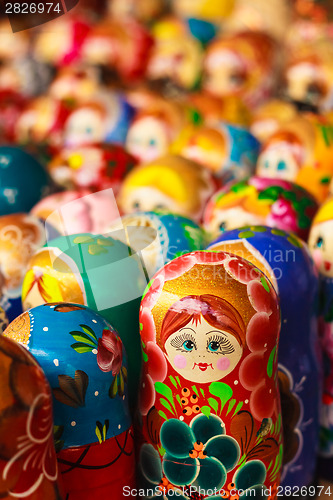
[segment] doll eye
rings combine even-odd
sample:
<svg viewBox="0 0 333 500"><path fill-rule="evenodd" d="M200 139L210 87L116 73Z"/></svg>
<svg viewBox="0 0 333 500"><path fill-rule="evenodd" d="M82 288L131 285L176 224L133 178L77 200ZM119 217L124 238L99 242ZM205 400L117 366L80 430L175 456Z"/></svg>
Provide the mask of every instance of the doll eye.
<svg viewBox="0 0 333 500"><path fill-rule="evenodd" d="M222 232L225 232L226 230L226 222L221 222L219 226L219 230Z"/></svg>
<svg viewBox="0 0 333 500"><path fill-rule="evenodd" d="M186 340L183 344L183 346L184 350L189 352L194 351L192 350L196 347L195 346L194 342L190 340Z"/></svg>
<svg viewBox="0 0 333 500"><path fill-rule="evenodd" d="M279 171L286 170L287 168L286 162L282 160L278 162L277 166L277 170Z"/></svg>
<svg viewBox="0 0 333 500"><path fill-rule="evenodd" d="M207 343L207 350L210 352L214 353L218 353L224 355L232 354L235 350L233 346L229 340L223 335L213 335L208 338Z"/></svg>
<svg viewBox="0 0 333 500"><path fill-rule="evenodd" d="M155 210L165 210L167 207L166 206L162 204L159 204L155 206Z"/></svg>
<svg viewBox="0 0 333 500"><path fill-rule="evenodd" d="M93 132L93 131L92 127L88 127L87 126L86 131L88 134L92 134Z"/></svg>
<svg viewBox="0 0 333 500"><path fill-rule="evenodd" d="M134 201L132 204L132 207L135 209L140 209L140 203L138 201Z"/></svg>
<svg viewBox="0 0 333 500"><path fill-rule="evenodd" d="M238 86L242 85L245 81L246 78L244 74L240 73L232 73L229 78L231 83L234 85L232 86Z"/></svg>
<svg viewBox="0 0 333 500"><path fill-rule="evenodd" d="M213 352L214 352L218 351L220 347L220 343L216 341L211 341L208 346L208 349Z"/></svg>
<svg viewBox="0 0 333 500"><path fill-rule="evenodd" d="M149 145L150 146L156 146L156 140L152 138L151 140L150 138Z"/></svg>
<svg viewBox="0 0 333 500"><path fill-rule="evenodd" d="M323 247L324 243L324 241L322 237L321 236L317 238L316 243L316 247L321 248Z"/></svg>
<svg viewBox="0 0 333 500"><path fill-rule="evenodd" d="M308 85L306 95L307 98L313 101L319 99L323 94L324 93L323 90L319 84L313 82Z"/></svg>
<svg viewBox="0 0 333 500"><path fill-rule="evenodd" d="M194 337L190 334L188 333L183 333L182 335L178 335L174 338L171 340L170 345L176 349L176 350L184 352L192 352L192 351L197 349L197 348Z"/></svg>

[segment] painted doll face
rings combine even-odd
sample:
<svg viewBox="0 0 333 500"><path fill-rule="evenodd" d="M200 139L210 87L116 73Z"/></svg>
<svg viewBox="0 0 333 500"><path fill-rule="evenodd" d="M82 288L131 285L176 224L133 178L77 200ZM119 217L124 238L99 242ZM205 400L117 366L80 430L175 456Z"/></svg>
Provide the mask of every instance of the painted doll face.
<svg viewBox="0 0 333 500"><path fill-rule="evenodd" d="M259 176L269 178L278 178L290 181L294 181L300 168L300 165L297 160L301 147L294 144L289 144L284 141L276 142L263 151L259 157L257 167L256 174Z"/></svg>
<svg viewBox="0 0 333 500"><path fill-rule="evenodd" d="M309 247L317 268L322 275L333 278L333 219L314 225L311 230L309 240Z"/></svg>
<svg viewBox="0 0 333 500"><path fill-rule="evenodd" d="M264 219L256 215L246 211L240 207L232 207L234 208L225 209L221 210L217 209L213 212L211 219L206 227L212 234L217 235L223 232L237 228L246 226L251 225L260 225L264 224Z"/></svg>
<svg viewBox="0 0 333 500"><path fill-rule="evenodd" d="M144 187L140 187L131 191L123 198L122 205L122 209L126 214L141 211L168 210L172 212L178 213L181 211L181 207L171 198L164 194L156 188L146 186Z"/></svg>
<svg viewBox="0 0 333 500"><path fill-rule="evenodd" d="M152 117L144 117L133 124L129 130L126 142L126 149L143 163L152 161L166 153L168 149L169 143L166 132L166 128L162 122Z"/></svg>
<svg viewBox="0 0 333 500"><path fill-rule="evenodd" d="M322 69L317 65L307 62L301 62L289 68L286 74L286 79L287 83L286 90L289 97L295 101L306 102L315 106L319 106L325 98L327 94L327 84Z"/></svg>
<svg viewBox="0 0 333 500"><path fill-rule="evenodd" d="M201 316L199 322L193 320L184 327L170 335L165 344L165 348L168 360L174 369L183 377L188 380L195 382L211 382L219 380L229 374L236 366L241 358L243 349L234 336L227 332L213 327Z"/></svg>
<svg viewBox="0 0 333 500"><path fill-rule="evenodd" d="M214 52L208 56L205 66L206 72L205 85L205 89L215 95L219 96L232 95L240 93L246 84L247 77L244 65L240 58L234 53L226 49Z"/></svg>
<svg viewBox="0 0 333 500"><path fill-rule="evenodd" d="M76 146L76 145L93 143L102 142L104 137L104 121L100 113L92 109L83 108L78 110L71 115L67 122L65 130L65 141L66 145L71 145Z"/></svg>

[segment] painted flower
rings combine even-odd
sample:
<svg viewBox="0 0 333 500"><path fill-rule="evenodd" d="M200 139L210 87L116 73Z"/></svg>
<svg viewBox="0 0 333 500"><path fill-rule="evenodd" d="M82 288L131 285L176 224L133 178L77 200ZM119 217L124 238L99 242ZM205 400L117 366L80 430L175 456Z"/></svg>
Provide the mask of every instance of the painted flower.
<svg viewBox="0 0 333 500"><path fill-rule="evenodd" d="M107 372L111 371L115 377L120 371L122 363L123 352L123 348L121 339L112 331L108 329L104 329L102 334L102 338L99 338L98 341L97 362L99 367L103 372Z"/></svg>
<svg viewBox="0 0 333 500"><path fill-rule="evenodd" d="M21 470L20 476L14 487L10 490L9 495L15 497L30 497L39 487L46 477L49 481L56 481L57 477L57 464L54 447L53 430L52 401L49 394L42 394L37 395L30 409L26 422L26 434L18 437L17 442L17 451L7 463L3 470L2 479L6 482L8 478L17 476L17 468L19 463L24 464Z"/></svg>
<svg viewBox="0 0 333 500"><path fill-rule="evenodd" d="M190 426L183 422L176 419L170 419L162 424L160 436L161 443L166 452L163 458L162 467L165 477L173 484L177 486L183 486L195 483L203 489L223 488L227 478L227 473L235 467L240 457L240 451L238 443L234 438L225 435L225 427L221 419L215 415L206 416L201 414L192 419Z"/></svg>

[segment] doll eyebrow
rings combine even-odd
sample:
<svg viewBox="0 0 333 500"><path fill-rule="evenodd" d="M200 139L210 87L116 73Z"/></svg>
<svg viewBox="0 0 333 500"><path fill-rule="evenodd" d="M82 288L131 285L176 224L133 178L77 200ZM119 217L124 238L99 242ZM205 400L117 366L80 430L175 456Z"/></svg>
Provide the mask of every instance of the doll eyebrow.
<svg viewBox="0 0 333 500"><path fill-rule="evenodd" d="M209 331L204 334L206 335L211 334L213 333L225 336L226 338L227 334L225 332L218 330L211 330L213 331Z"/></svg>
<svg viewBox="0 0 333 500"><path fill-rule="evenodd" d="M189 327L184 327L179 330L180 332L184 330L190 330L194 333L195 333L197 332L193 329Z"/></svg>

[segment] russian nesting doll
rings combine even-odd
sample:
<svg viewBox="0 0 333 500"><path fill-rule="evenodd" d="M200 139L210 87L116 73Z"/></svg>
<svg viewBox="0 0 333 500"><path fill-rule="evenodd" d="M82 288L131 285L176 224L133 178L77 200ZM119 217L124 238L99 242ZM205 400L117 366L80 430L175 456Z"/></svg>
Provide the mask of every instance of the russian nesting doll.
<svg viewBox="0 0 333 500"><path fill-rule="evenodd" d="M100 315L83 306L67 303L55 303L40 306L25 312L10 324L4 334L25 346L41 365L52 389L54 414L54 433L58 462L63 481L66 499L71 500L83 500L113 498L121 500L123 487L127 485L133 487L135 471L134 438L128 406L127 377L127 361L124 347L115 329ZM19 379L14 384L14 389L18 390Z"/></svg>
<svg viewBox="0 0 333 500"><path fill-rule="evenodd" d="M280 406L277 371L277 355L280 324L280 312L276 293L264 274L246 260L225 252L192 252L170 262L155 275L143 296L140 312L141 336L144 360L140 396L143 440L139 453L139 467L143 484L167 495L168 491L191 498L198 494L203 498L219 495L223 498L237 498L242 492L254 489L257 494L269 494L274 499L280 480L283 451Z"/></svg>
<svg viewBox="0 0 333 500"><path fill-rule="evenodd" d="M333 256L333 240L332 236L333 222L333 199L329 198L321 207L315 217L311 229L309 239L309 246L311 253L320 275L321 295L320 328L321 340L324 359L324 390L321 413L321 429L320 454L324 459L320 466L320 471L331 480L333 479Z"/></svg>
<svg viewBox="0 0 333 500"><path fill-rule="evenodd" d="M317 202L307 191L296 184L278 179L261 178L256 176L243 181L229 185L217 192L210 200L206 206L203 219L205 229L210 232L212 238L217 237L219 233L247 225L264 225L288 231L292 231L305 240L308 236L312 220L318 208Z"/></svg>
<svg viewBox="0 0 333 500"><path fill-rule="evenodd" d="M318 276L306 245L293 234L277 229L260 226L253 226L223 233L208 248L209 250L230 252L245 258L263 271L270 280L279 296L281 311L281 329L278 358L278 374L281 399L284 443L282 486L307 487L313 483L315 471L319 438L322 373L317 317L318 313Z"/></svg>
<svg viewBox="0 0 333 500"><path fill-rule="evenodd" d="M53 429L52 396L50 387L43 371L32 355L15 341L0 335L0 364L1 368L0 415L1 420L0 433L0 446L2 451L0 461L0 496L7 499L12 498L24 498L36 500L60 500L64 498L62 494L61 479L58 468L54 443Z"/></svg>
<svg viewBox="0 0 333 500"><path fill-rule="evenodd" d="M23 310L50 302L72 302L78 304L85 305L98 312L104 317L117 329L127 351L129 362L129 395L131 408L135 408L141 365L138 312L142 293L149 279L139 254L135 253L128 245L109 237L86 233L62 236L47 242L46 246L35 253L30 260L23 284L22 291Z"/></svg>

